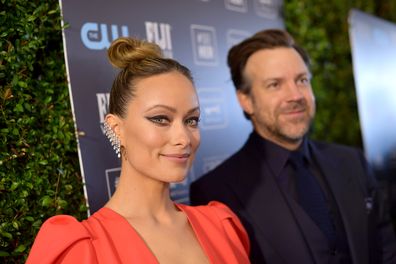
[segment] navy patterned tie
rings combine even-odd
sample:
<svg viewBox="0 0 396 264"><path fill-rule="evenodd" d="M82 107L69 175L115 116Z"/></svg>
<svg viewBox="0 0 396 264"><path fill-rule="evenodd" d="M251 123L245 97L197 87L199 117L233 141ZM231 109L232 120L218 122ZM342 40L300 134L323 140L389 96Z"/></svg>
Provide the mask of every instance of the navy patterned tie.
<svg viewBox="0 0 396 264"><path fill-rule="evenodd" d="M330 245L334 245L336 237L334 227L325 199L324 194L317 180L307 167L302 153L298 151L294 151L290 153L289 160L295 171L296 175L296 186L298 197L298 202L305 211L318 226L327 237Z"/></svg>

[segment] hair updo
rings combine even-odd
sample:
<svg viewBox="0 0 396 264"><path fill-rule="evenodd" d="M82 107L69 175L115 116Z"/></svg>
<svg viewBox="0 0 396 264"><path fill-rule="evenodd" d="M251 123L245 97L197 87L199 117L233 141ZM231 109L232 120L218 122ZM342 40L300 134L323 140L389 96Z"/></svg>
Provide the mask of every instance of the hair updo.
<svg viewBox="0 0 396 264"><path fill-rule="evenodd" d="M156 75L175 71L181 73L193 83L193 79L190 70L186 67L175 60L164 57L160 48L158 45L140 39L125 37L121 37L112 42L112 43L108 50L108 57L111 64L115 67L121 70L118 74L113 82L112 88L110 94L109 113L117 115L121 117L125 117L128 102L133 98L136 84L139 80Z"/></svg>

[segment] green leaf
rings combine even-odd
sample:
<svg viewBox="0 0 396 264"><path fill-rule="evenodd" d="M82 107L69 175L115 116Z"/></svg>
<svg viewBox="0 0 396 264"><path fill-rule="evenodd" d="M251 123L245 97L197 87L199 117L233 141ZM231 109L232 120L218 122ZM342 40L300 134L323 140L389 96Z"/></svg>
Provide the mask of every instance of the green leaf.
<svg viewBox="0 0 396 264"><path fill-rule="evenodd" d="M37 17L33 16L29 16L27 19L27 21L31 22L35 20Z"/></svg>
<svg viewBox="0 0 396 264"><path fill-rule="evenodd" d="M43 165L47 165L48 163L48 161L46 160L43 160L39 161L39 164Z"/></svg>
<svg viewBox="0 0 396 264"><path fill-rule="evenodd" d="M29 192L25 190L24 189L21 193L21 197L24 198L25 198L29 196Z"/></svg>
<svg viewBox="0 0 396 264"><path fill-rule="evenodd" d="M14 109L14 111L19 112L23 112L23 108L22 104L17 104Z"/></svg>
<svg viewBox="0 0 396 264"><path fill-rule="evenodd" d="M13 191L18 188L18 187L20 184L20 182L18 182L14 181L14 183L13 181L9 190L12 191Z"/></svg>
<svg viewBox="0 0 396 264"><path fill-rule="evenodd" d="M58 201L58 207L59 209L63 209L67 207L68 204L67 201L60 199Z"/></svg>
<svg viewBox="0 0 396 264"><path fill-rule="evenodd" d="M13 238L12 234L7 232L3 231L0 230L0 232L1 236L5 237L9 239L12 239Z"/></svg>
<svg viewBox="0 0 396 264"><path fill-rule="evenodd" d="M15 250L15 252L20 253L24 252L26 250L26 246L24 244L20 244Z"/></svg>
<svg viewBox="0 0 396 264"><path fill-rule="evenodd" d="M73 186L70 184L68 184L64 186L65 190L65 191L67 194L71 194L73 190Z"/></svg>
<svg viewBox="0 0 396 264"><path fill-rule="evenodd" d="M48 207L52 205L53 200L52 198L48 196L44 196L41 201L41 205L44 207Z"/></svg>
<svg viewBox="0 0 396 264"><path fill-rule="evenodd" d="M32 226L37 228L41 226L42 222L41 220L39 220L35 221L32 225Z"/></svg>
<svg viewBox="0 0 396 264"><path fill-rule="evenodd" d="M26 82L20 81L19 80L18 85L23 88L27 88L27 86L28 86Z"/></svg>
<svg viewBox="0 0 396 264"><path fill-rule="evenodd" d="M13 221L12 224L13 227L18 230L19 229L19 225L17 221Z"/></svg>
<svg viewBox="0 0 396 264"><path fill-rule="evenodd" d="M33 222L34 220L35 219L31 216L26 216L24 219L30 222Z"/></svg>
<svg viewBox="0 0 396 264"><path fill-rule="evenodd" d="M16 136L20 135L19 134L19 130L17 128L13 128L12 130L12 134Z"/></svg>
<svg viewBox="0 0 396 264"><path fill-rule="evenodd" d="M44 100L44 103L47 104L51 102L52 101L52 97L51 96L47 96Z"/></svg>

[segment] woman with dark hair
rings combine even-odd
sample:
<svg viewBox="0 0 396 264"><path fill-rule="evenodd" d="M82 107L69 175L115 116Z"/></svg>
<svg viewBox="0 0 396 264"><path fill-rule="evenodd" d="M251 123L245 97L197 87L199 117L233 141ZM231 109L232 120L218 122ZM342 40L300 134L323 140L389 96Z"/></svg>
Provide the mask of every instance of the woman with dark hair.
<svg viewBox="0 0 396 264"><path fill-rule="evenodd" d="M111 89L109 111L105 121L105 131L121 160L121 176L115 192L106 205L86 220L79 222L73 217L64 215L54 216L45 222L39 232L26 263L207 263L248 263L249 241L245 230L238 219L229 208L218 202L212 202L205 206L193 207L175 203L170 199L169 188L170 183L180 182L184 180L191 165L200 142L200 134L198 126L200 115L199 103L190 72L187 68L172 59L164 58L159 47L155 44L131 38L120 38L113 42L108 51L109 59L112 65L120 69Z"/></svg>

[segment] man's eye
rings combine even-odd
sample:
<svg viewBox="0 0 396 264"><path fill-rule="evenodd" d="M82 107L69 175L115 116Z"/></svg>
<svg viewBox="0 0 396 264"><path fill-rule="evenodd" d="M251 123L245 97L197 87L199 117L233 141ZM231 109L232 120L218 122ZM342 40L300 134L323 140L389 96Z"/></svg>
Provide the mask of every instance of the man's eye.
<svg viewBox="0 0 396 264"><path fill-rule="evenodd" d="M272 82L268 84L267 87L270 88L274 88L278 87L279 83L277 82Z"/></svg>
<svg viewBox="0 0 396 264"><path fill-rule="evenodd" d="M309 79L305 77L304 78L300 78L298 81L298 83L305 85L309 84Z"/></svg>

